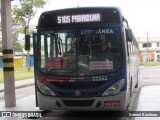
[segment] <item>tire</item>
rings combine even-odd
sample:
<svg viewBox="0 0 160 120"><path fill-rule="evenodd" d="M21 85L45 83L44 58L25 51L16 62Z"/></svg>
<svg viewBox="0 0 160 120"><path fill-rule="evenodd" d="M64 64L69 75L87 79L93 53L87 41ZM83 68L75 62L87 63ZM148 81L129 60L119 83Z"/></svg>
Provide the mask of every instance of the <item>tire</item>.
<svg viewBox="0 0 160 120"><path fill-rule="evenodd" d="M136 84L135 87L136 88L138 88L138 80Z"/></svg>

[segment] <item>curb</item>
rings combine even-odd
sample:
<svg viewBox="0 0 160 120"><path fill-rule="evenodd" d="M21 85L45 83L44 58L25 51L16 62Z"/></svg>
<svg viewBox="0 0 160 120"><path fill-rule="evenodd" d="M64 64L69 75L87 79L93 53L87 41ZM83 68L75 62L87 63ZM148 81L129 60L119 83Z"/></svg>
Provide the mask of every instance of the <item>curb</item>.
<svg viewBox="0 0 160 120"><path fill-rule="evenodd" d="M15 86L15 89L18 89L31 86L35 85L35 83L30 83L28 84L21 85L19 86ZM0 93L5 91L4 90L4 89L0 89Z"/></svg>

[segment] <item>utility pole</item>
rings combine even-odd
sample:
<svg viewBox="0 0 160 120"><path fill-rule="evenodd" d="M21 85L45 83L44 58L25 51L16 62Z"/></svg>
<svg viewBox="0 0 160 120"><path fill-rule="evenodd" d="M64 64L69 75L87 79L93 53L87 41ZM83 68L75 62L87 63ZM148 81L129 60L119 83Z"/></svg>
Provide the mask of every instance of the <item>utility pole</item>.
<svg viewBox="0 0 160 120"><path fill-rule="evenodd" d="M1 0L1 11L2 29L2 36L3 54L3 64L4 82L4 90L5 106L8 107L15 107L16 105L15 89L14 74L14 55L13 48L12 31L12 25L11 8L11 0Z"/></svg>
<svg viewBox="0 0 160 120"><path fill-rule="evenodd" d="M149 46L148 41L148 30L147 33L147 53L148 51L148 44Z"/></svg>
<svg viewBox="0 0 160 120"><path fill-rule="evenodd" d="M27 50L27 59L28 67L28 71L30 71L30 46L31 45L27 46L26 45L25 50ZM26 39L26 35L29 35L27 33L27 29L29 32L29 26L25 26L25 31L24 29L25 37L25 42L28 42L29 42L30 45L30 42L31 41L26 41L29 39ZM25 44L26 44L27 43L25 43Z"/></svg>
<svg viewBox="0 0 160 120"><path fill-rule="evenodd" d="M147 49L148 59L147 57L148 61L150 61L149 52L149 43L148 39L149 41L148 36L148 30L147 33Z"/></svg>

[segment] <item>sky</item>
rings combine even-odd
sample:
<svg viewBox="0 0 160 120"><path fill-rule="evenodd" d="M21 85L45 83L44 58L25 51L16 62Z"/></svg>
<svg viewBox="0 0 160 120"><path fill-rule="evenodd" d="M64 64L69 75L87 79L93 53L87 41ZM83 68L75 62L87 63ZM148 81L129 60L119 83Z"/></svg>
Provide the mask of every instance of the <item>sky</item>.
<svg viewBox="0 0 160 120"><path fill-rule="evenodd" d="M148 36L159 37L160 37L160 4L159 0L48 0L47 4L41 9L38 10L38 13L32 21L31 25L37 25L38 21L37 20L41 13L45 11L60 9L75 7L79 6L79 7L98 6L115 6L120 8L125 18L128 20L130 28L132 29L134 34L138 37L145 37L147 34L147 30L148 32Z"/></svg>

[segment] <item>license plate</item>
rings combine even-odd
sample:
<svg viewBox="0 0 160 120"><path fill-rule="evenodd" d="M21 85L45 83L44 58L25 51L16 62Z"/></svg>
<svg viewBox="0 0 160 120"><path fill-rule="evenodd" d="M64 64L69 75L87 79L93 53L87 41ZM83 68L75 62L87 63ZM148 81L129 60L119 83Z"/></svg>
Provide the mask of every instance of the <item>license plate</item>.
<svg viewBox="0 0 160 120"><path fill-rule="evenodd" d="M116 101L104 101L104 107L109 107L120 106L120 101L118 100Z"/></svg>

